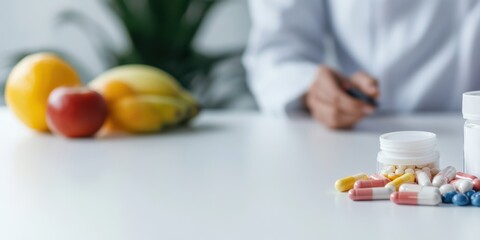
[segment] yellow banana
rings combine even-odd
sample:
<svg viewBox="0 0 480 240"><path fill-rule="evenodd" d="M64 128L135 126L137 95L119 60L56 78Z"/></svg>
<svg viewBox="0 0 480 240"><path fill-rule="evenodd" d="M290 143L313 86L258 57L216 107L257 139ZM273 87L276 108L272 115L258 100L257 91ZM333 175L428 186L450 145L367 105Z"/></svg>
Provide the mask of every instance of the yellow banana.
<svg viewBox="0 0 480 240"><path fill-rule="evenodd" d="M132 132L153 132L158 131L165 127L186 123L195 117L199 114L199 105L193 96L179 85L173 77L161 70L156 68L144 65L124 65L109 70L99 76L88 84L91 88L99 92L108 100L111 122L110 126L117 126L122 129Z"/></svg>
<svg viewBox="0 0 480 240"><path fill-rule="evenodd" d="M121 128L130 132L139 133L155 132L161 130L163 126L162 121L160 117L154 104L144 101L143 101L136 96L128 96L118 100L112 105L110 114L111 118L115 125Z"/></svg>
<svg viewBox="0 0 480 240"><path fill-rule="evenodd" d="M125 65L116 67L109 70L100 75L89 83L89 86L96 91L102 92L107 84L112 81L120 81L125 83L131 87L137 94L152 94L157 95L177 97L183 89L182 88L171 75L157 68L145 65Z"/></svg>
<svg viewBox="0 0 480 240"><path fill-rule="evenodd" d="M178 99L170 97L165 96L151 95L140 95L136 97L141 101L146 102L154 106L163 124L166 125L171 126L176 124L183 120L186 116L188 112L188 105Z"/></svg>
<svg viewBox="0 0 480 240"><path fill-rule="evenodd" d="M132 132L153 132L161 130L163 127L172 126L185 119L188 108L186 104L174 98L154 95L138 95L134 96L128 96L120 99L114 102L111 108L111 117L114 124L125 130Z"/></svg>

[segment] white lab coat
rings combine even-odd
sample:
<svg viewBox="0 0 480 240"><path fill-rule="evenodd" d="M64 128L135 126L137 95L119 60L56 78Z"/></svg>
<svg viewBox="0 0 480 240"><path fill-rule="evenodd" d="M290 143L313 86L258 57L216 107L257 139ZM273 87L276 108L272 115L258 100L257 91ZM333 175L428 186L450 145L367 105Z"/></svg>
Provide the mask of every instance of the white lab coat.
<svg viewBox="0 0 480 240"><path fill-rule="evenodd" d="M327 37L333 40L332 50L336 53L337 63L336 69L344 74L349 75L360 70L365 71L379 80L381 95L379 101L381 111L409 112L416 111L434 111L457 110L461 108L461 92L472 90L480 90L480 1L474 0L303 0L250 0L250 8L253 25L244 61L248 74L249 84L254 95L263 111L276 114L283 114L304 107L301 98L313 82L317 67L328 59L325 43Z"/></svg>

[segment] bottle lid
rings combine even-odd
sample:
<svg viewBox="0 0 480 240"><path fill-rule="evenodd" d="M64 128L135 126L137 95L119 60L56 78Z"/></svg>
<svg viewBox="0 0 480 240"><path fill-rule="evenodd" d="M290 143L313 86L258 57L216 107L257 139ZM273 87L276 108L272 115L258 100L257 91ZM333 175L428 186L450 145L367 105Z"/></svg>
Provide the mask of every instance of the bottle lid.
<svg viewBox="0 0 480 240"><path fill-rule="evenodd" d="M433 151L436 147L436 143L433 141L429 142L416 144L410 144L410 143L402 145L388 144L381 144L379 148L383 151L393 152L404 153L417 153Z"/></svg>
<svg viewBox="0 0 480 240"><path fill-rule="evenodd" d="M406 150L410 149L412 150L416 149L435 148L436 142L436 134L430 132L420 131L402 131L398 132L393 132L381 135L380 138L380 144L381 148L405 149Z"/></svg>
<svg viewBox="0 0 480 240"><path fill-rule="evenodd" d="M470 92L467 92L463 93L462 106L463 119L476 120L480 120L480 91L474 91Z"/></svg>
<svg viewBox="0 0 480 240"><path fill-rule="evenodd" d="M388 157L397 158L397 157L404 158L406 157L409 158L421 157L429 155L436 150L434 148L416 149L399 149L381 148L380 150L383 152L384 156Z"/></svg>
<svg viewBox="0 0 480 240"><path fill-rule="evenodd" d="M438 151L434 151L427 155L414 157L408 156L396 156L386 155L384 152L380 151L377 156L377 161L385 164L406 165L419 165L426 164L439 161L440 156Z"/></svg>

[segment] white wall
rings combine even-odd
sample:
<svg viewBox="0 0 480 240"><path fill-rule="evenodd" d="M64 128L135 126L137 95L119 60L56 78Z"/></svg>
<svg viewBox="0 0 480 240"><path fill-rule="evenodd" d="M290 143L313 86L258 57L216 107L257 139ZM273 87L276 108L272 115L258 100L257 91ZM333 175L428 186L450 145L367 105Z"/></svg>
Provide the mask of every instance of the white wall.
<svg viewBox="0 0 480 240"><path fill-rule="evenodd" d="M101 0L0 0L0 70L7 62L6 57L21 50L28 50L44 48L53 48L62 49L76 58L84 65L91 75L99 74L105 67L97 57L88 37L78 29L72 26L66 26L60 27L56 22L56 17L58 13L66 9L75 9L84 13L99 23L114 40L111 44L118 48L125 47L127 43L124 39L124 34L122 28ZM211 17L206 20L207 24L202 30L196 45L205 53L215 53L231 49L239 48L245 45L250 24L247 11L246 0L228 0L213 10Z"/></svg>

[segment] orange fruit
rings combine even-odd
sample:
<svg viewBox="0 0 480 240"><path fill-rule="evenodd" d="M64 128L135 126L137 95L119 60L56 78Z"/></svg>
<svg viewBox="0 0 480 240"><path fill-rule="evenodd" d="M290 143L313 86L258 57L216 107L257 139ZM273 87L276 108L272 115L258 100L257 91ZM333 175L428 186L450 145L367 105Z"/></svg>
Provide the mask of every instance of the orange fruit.
<svg viewBox="0 0 480 240"><path fill-rule="evenodd" d="M135 94L134 90L126 83L119 81L114 80L105 84L99 91L107 102L108 103L112 103L117 100L126 96L131 96Z"/></svg>
<svg viewBox="0 0 480 240"><path fill-rule="evenodd" d="M60 86L79 86L81 83L79 76L71 66L63 60L57 56L49 53L38 53L26 57L19 62L12 70L7 80L5 92L6 103L16 116L30 128L40 131L48 131L46 120L47 99L52 90Z"/></svg>
<svg viewBox="0 0 480 240"><path fill-rule="evenodd" d="M126 83L122 81L116 80L112 80L103 85L97 90L104 98L107 104L109 111L109 116L106 122L103 127L105 131L109 132L113 132L117 130L122 129L117 125L119 125L112 117L114 109L114 104L122 98L135 95L135 90Z"/></svg>

